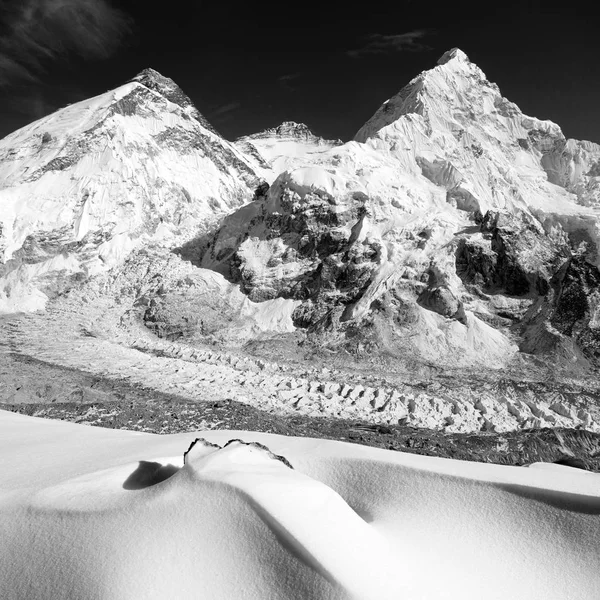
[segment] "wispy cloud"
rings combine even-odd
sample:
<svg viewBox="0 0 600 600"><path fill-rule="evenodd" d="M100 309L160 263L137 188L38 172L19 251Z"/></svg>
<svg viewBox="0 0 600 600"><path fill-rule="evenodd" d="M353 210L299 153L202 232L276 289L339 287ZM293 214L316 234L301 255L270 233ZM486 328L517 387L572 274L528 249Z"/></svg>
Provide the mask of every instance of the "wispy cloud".
<svg viewBox="0 0 600 600"><path fill-rule="evenodd" d="M113 54L131 30L132 22L128 15L110 4L109 0L20 0L13 3L0 2L0 21L3 25L0 37L0 86L5 86L14 82L36 81L49 61L71 54L75 54L85 59L99 59L106 58Z"/></svg>
<svg viewBox="0 0 600 600"><path fill-rule="evenodd" d="M406 51L413 52L425 51L432 48L423 42L422 39L436 32L430 29L419 29L399 34L381 34L377 33L371 34L365 37L363 46L359 48L350 50L345 53L353 59L368 54L383 54Z"/></svg>
<svg viewBox="0 0 600 600"><path fill-rule="evenodd" d="M280 76L276 79L282 86L291 90L295 89L291 82L298 79L303 76L302 72L294 72L292 73L288 73Z"/></svg>
<svg viewBox="0 0 600 600"><path fill-rule="evenodd" d="M221 106L220 106L214 110L210 113L210 118L223 117L227 115L240 109L242 105L238 102L230 102Z"/></svg>
<svg viewBox="0 0 600 600"><path fill-rule="evenodd" d="M34 119L40 118L69 103L77 102L86 98L88 94L76 84L63 84L58 87L39 82L34 85L17 85L11 86L11 94L4 94L4 105L16 114L26 115Z"/></svg>
<svg viewBox="0 0 600 600"><path fill-rule="evenodd" d="M222 125L234 118L236 112L242 108L242 103L235 101L233 101L222 105L207 113L205 113L210 122L215 122Z"/></svg>

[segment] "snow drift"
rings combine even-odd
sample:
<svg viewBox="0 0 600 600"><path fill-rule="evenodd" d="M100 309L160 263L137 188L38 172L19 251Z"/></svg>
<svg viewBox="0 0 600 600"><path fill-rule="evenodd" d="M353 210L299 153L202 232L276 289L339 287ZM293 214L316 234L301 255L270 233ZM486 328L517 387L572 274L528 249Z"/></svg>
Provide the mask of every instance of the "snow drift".
<svg viewBox="0 0 600 600"><path fill-rule="evenodd" d="M0 586L6 599L91 598L299 598L391 598L452 599L508 598L588 600L600 596L600 576L597 567L600 544L600 476L558 465L533 465L529 468L477 464L397 453L337 442L228 431L201 432L210 443L196 442L182 459L195 434L161 436L102 429L0 412ZM284 456L292 467L271 453Z"/></svg>

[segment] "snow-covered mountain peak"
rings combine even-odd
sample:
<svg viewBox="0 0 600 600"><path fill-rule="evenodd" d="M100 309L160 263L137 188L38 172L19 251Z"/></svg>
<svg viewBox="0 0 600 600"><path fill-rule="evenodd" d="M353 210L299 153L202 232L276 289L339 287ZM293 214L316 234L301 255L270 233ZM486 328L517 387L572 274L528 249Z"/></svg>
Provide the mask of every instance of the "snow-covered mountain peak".
<svg viewBox="0 0 600 600"><path fill-rule="evenodd" d="M238 141L262 139L267 138L290 138L303 141L308 141L323 145L341 144L341 140L327 140L317 135L305 124L292 121L284 121L278 126L269 128L257 133L242 137Z"/></svg>
<svg viewBox="0 0 600 600"><path fill-rule="evenodd" d="M567 141L557 123L524 115L517 105L503 97L498 86L489 81L481 69L469 60L465 53L456 48L445 53L435 67L420 74L380 107L355 136L356 141L368 144L379 151L384 149L402 163L402 170L423 174L437 185L441 183L448 189L469 189L469 195L479 199L468 206L478 206L479 210L513 208L527 206L536 210L554 211L561 204L563 213L570 200L585 205L600 205L600 184L594 170L600 156L598 146L589 142ZM567 204L553 202L550 198L562 197ZM566 196L565 190L576 194L576 198ZM548 183L560 186L561 190L548 187Z"/></svg>
<svg viewBox="0 0 600 600"><path fill-rule="evenodd" d="M259 178L246 156L214 131L179 87L171 80L148 68L126 84L93 98L66 107L17 131L0 141L0 312L43 308L48 296L69 287L73 278L80 279L121 263L133 248L145 240L180 240L194 234L203 223L251 199Z"/></svg>
<svg viewBox="0 0 600 600"><path fill-rule="evenodd" d="M485 112L493 111L503 99L497 86L487 80L485 75L477 65L471 62L463 51L455 48L444 53L435 67L419 74L396 94L385 102L358 132L355 137L356 141L364 141L397 120L408 115L419 115L428 123L433 120L437 130L443 122L455 120L473 120L476 115L473 109L481 106Z"/></svg>
<svg viewBox="0 0 600 600"><path fill-rule="evenodd" d="M314 159L316 155L342 144L341 140L328 140L313 133L307 125L291 121L286 121L275 127L268 128L260 132L239 138L234 144L252 160L255 168L268 182L272 182L279 174Z"/></svg>
<svg viewBox="0 0 600 600"><path fill-rule="evenodd" d="M453 48L444 53L437 62L438 65L443 65L447 63L452 60L455 60L463 62L470 62L468 57L465 52L464 52L458 48Z"/></svg>
<svg viewBox="0 0 600 600"><path fill-rule="evenodd" d="M157 71L151 68L146 68L136 75L131 81L140 83L147 88L156 92L183 109L186 114L200 122L203 127L217 134L216 130L212 126L198 110L191 100L173 80L164 76Z"/></svg>
<svg viewBox="0 0 600 600"><path fill-rule="evenodd" d="M267 130L266 132L283 137L292 137L306 139L316 137L309 127L303 123L299 123L292 121L284 121L279 126Z"/></svg>

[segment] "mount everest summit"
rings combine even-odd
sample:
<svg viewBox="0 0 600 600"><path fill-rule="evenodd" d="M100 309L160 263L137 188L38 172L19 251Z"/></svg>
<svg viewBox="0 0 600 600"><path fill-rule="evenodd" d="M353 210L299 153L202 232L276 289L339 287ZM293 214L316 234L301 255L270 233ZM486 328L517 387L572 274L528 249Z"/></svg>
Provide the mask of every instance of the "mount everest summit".
<svg viewBox="0 0 600 600"><path fill-rule="evenodd" d="M91 99L68 106L10 135L0 142L0 276L0 311L5 312L42 309L48 298L69 288L73 283L121 263L130 251L148 239L172 240L249 201L259 180L248 158L215 131L175 83L148 68L121 87Z"/></svg>
<svg viewBox="0 0 600 600"><path fill-rule="evenodd" d="M0 140L0 310L5 313L41 310L94 286L96 296L122 297L121 325L194 345L207 342L237 349L257 338L277 337L278 343L309 344L361 360L403 361L443 369L508 368L521 373L532 367L579 374L595 372L600 355L598 212L600 200L600 145L565 138L557 124L525 115L456 48L386 101L348 143L318 138L305 125L290 122L229 143L212 128L174 82L149 69L117 89L67 107Z"/></svg>

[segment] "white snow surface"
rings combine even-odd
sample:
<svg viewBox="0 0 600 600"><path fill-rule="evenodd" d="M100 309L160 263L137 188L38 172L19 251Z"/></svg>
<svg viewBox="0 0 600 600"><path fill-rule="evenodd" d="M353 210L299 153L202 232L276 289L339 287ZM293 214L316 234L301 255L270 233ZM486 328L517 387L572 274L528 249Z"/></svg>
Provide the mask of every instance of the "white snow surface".
<svg viewBox="0 0 600 600"><path fill-rule="evenodd" d="M235 143L239 150L245 153L247 157L253 164L256 171L260 173L270 185L281 172L294 169L296 165L312 161L320 154L342 143L338 140L327 140L312 133L306 125L290 121L286 121L277 127L268 129L259 133L239 138Z"/></svg>
<svg viewBox="0 0 600 600"><path fill-rule="evenodd" d="M419 456L333 441L234 431L216 431L168 435L118 431L0 412L0 587L4 600L71 598L137 599L141 598L288 599L358 598L363 599L494 599L587 600L600 597L600 475L556 465L536 465L532 468L499 466ZM222 447L231 439L262 443L292 463L293 470L259 447L235 442L221 448L198 442L183 460L183 454L197 436Z"/></svg>

